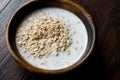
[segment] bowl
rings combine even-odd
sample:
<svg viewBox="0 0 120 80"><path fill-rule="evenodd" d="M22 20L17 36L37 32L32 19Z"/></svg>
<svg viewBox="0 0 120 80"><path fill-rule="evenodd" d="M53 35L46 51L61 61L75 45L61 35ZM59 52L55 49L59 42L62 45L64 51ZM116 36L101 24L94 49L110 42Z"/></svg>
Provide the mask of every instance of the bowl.
<svg viewBox="0 0 120 80"><path fill-rule="evenodd" d="M95 30L94 25L92 19L92 18L84 8L78 4L70 0L51 0L53 1L45 0L32 0L28 2L21 6L13 15L9 21L6 29L6 41L8 49L10 52L10 53L13 57L21 66L30 71L38 73L51 74L56 74L63 73L73 70L78 67L87 60L88 57L92 52L95 42ZM65 9L70 11L76 15L81 19L85 26L87 32L88 38L87 46L85 50L83 55L82 55L81 59L80 59L74 64L68 67L62 69L52 70L42 69L34 66L29 63L25 60L23 58L19 53L19 52L16 46L15 39L16 32L18 27L20 23L24 18L27 15L34 11L38 9L44 8L45 7L57 7Z"/></svg>

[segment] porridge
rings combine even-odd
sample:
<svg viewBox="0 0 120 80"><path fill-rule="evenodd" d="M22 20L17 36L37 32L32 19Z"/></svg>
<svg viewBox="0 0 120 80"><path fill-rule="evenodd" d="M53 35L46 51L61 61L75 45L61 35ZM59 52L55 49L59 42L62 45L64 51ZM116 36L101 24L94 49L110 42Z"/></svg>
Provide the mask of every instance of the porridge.
<svg viewBox="0 0 120 80"><path fill-rule="evenodd" d="M81 20L75 15L69 11L68 11L64 9L53 7L49 7L51 8L45 8L39 9L35 11L26 17L20 24L16 34L16 45L20 54L27 62L36 67L44 69L53 70L65 68L72 65L78 61L80 59L84 52L86 48L88 39L87 32L85 26Z"/></svg>

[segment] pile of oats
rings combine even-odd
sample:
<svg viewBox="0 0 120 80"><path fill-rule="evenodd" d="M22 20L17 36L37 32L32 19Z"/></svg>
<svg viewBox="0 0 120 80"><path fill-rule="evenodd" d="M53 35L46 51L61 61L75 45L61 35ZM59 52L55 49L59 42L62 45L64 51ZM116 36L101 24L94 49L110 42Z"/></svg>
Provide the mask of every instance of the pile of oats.
<svg viewBox="0 0 120 80"><path fill-rule="evenodd" d="M16 44L17 46L23 48L25 52L28 51L36 57L47 56L53 55L56 56L58 55L58 52L63 52L72 44L72 40L69 34L69 31L68 26L61 22L60 20L54 19L50 17L46 17L42 18L36 18L36 20L32 22L29 22L29 24L25 29L21 28L20 31L18 29L16 36Z"/></svg>

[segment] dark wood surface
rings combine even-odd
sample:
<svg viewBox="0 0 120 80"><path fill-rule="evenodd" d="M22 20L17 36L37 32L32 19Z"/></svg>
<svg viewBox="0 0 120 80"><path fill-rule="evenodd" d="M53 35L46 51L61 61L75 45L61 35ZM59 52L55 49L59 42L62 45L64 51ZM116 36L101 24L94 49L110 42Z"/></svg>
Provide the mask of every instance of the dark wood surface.
<svg viewBox="0 0 120 80"><path fill-rule="evenodd" d="M46 75L36 74L28 71L24 69L18 64L17 64L9 53L9 52L6 46L5 39L5 29L8 21L13 13L23 4L29 0L0 0L0 80L66 80L70 79L75 80L120 80L120 36L120 0L72 0L74 1L81 5L92 15L96 29L96 44L93 53L85 63L77 69L71 72L65 74L57 75Z"/></svg>

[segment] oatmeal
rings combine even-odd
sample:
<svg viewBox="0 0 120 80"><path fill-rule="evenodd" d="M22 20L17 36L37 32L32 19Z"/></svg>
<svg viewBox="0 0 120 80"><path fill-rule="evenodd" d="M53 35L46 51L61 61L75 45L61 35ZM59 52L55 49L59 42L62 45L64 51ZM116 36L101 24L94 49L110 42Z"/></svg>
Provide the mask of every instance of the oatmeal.
<svg viewBox="0 0 120 80"><path fill-rule="evenodd" d="M18 27L19 27L16 34L16 45L19 52L22 57L30 64L36 67L49 70L55 70L65 68L70 66L74 64L79 60L80 60L86 48L88 40L88 37L87 32L85 26L81 20L74 14L71 12L64 9L53 7L48 7L50 8L45 8L39 9L33 12L29 15L25 17Z"/></svg>
<svg viewBox="0 0 120 80"><path fill-rule="evenodd" d="M66 50L72 43L72 40L69 34L69 30L67 26L68 25L66 25L60 21L55 19L50 18L52 17L44 16L46 17L42 18L37 17L35 21L33 23L32 21L28 23L30 25L26 28L21 28L23 29L19 32L17 32L16 38L16 42L17 46L18 46L24 49L24 51L28 51L27 50L36 57L48 56L52 55L56 56L59 55L58 52L62 52ZM23 32L23 34L20 33Z"/></svg>

